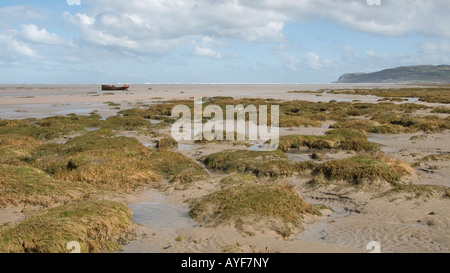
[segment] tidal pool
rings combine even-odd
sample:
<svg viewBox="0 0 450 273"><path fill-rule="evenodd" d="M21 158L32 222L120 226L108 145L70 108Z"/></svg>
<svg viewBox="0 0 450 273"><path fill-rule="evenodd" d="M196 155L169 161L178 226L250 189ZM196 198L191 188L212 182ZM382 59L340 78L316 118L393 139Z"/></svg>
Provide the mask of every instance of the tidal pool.
<svg viewBox="0 0 450 273"><path fill-rule="evenodd" d="M133 213L132 221L138 224L152 228L168 231L175 231L179 229L195 227L196 223L189 215L189 208L182 206L170 204L167 202L164 194L156 193L148 193L149 201L128 205L128 206Z"/></svg>

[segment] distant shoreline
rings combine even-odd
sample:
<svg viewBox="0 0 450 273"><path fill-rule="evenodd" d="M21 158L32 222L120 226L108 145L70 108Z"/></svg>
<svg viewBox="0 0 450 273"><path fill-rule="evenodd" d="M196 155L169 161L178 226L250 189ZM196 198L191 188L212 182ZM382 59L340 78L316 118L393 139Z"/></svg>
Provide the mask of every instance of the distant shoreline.
<svg viewBox="0 0 450 273"><path fill-rule="evenodd" d="M190 100L196 97L205 97L224 96L238 98L268 98L284 100L303 100L315 102L327 102L333 100L345 102L358 101L372 103L376 103L379 98L374 96L337 94L316 94L315 91L333 89L361 89L414 87L414 85L382 84L130 84L129 91L102 91L100 84L44 84L38 85L26 84L0 85L0 118L5 119L40 118L57 115L66 115L72 113L87 115L96 109L103 118L115 115L118 111L135 107L137 105L146 105L156 103L162 100ZM109 106L108 102L120 104L120 110Z"/></svg>

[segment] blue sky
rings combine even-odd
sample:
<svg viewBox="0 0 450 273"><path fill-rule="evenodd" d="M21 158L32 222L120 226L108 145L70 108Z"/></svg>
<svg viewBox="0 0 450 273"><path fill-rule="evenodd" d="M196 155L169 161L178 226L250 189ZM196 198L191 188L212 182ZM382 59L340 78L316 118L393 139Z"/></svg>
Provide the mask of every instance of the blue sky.
<svg viewBox="0 0 450 273"><path fill-rule="evenodd" d="M367 0L138 0L80 0L80 5L68 5L77 0L1 0L0 8L0 83L285 83L327 83L337 80L341 74L351 72L370 72L397 66L428 64L450 64L450 2L446 0L381 0L379 5L369 5Z"/></svg>

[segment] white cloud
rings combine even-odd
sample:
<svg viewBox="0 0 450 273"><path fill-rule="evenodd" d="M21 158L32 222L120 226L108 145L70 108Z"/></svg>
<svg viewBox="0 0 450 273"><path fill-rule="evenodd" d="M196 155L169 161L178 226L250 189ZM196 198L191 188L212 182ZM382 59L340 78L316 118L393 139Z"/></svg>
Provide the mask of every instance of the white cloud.
<svg viewBox="0 0 450 273"><path fill-rule="evenodd" d="M193 50L193 54L197 56L208 57L210 57L216 59L221 59L222 57L220 53L218 53L212 49L199 46L195 46Z"/></svg>
<svg viewBox="0 0 450 273"><path fill-rule="evenodd" d="M0 60L2 63L12 65L21 63L23 61L33 60L40 57L36 50L25 37L29 35L30 38L36 38L41 34L50 34L43 29L45 31L40 33L36 26L38 33L34 36L31 35L32 29L28 28L28 22L43 20L49 15L46 9L38 7L24 6L5 6L0 8ZM15 29L13 26L17 24L23 24L25 26L25 33L28 35L23 35L22 30Z"/></svg>
<svg viewBox="0 0 450 273"><path fill-rule="evenodd" d="M80 13L72 14L65 12L63 16L66 20L79 28L81 41L107 48L113 47L119 49L118 54L123 50L128 54L141 54L160 55L184 43L207 36L215 40L228 39L237 39L252 42L284 42L283 28L287 23L307 21L318 18L324 18L348 28L363 32L389 36L403 35L412 32L441 37L450 37L450 16L450 6L447 0L424 1L420 0L381 0L381 6L369 6L365 0L219 0L215 1L205 0L133 0L129 1L109 0L90 0L91 7ZM211 46L198 45L192 49L194 54L218 58L220 54ZM348 61L356 56L351 50L343 51L342 57Z"/></svg>
<svg viewBox="0 0 450 273"><path fill-rule="evenodd" d="M216 39L226 38L247 40L253 42L279 41L283 39L284 16L280 13L256 9L242 5L235 1L225 0L217 1L195 0L187 0L183 1L173 0L118 1L92 0L93 8L82 13L72 14L65 12L63 16L66 20L79 28L82 40L96 45L117 47L136 52L145 52L151 54L160 54L189 40L207 36ZM208 46L197 46L195 53L218 56L212 53L214 49Z"/></svg>
<svg viewBox="0 0 450 273"><path fill-rule="evenodd" d="M79 27L82 41L92 45L110 48L115 48L126 51L125 54L140 54L144 53L153 54L161 54L179 44L182 38L176 39L157 39L140 29L139 25L146 28L137 16L124 14L117 16L117 14L102 14L97 17L88 15L83 13L72 14L65 12L62 16L72 24Z"/></svg>
<svg viewBox="0 0 450 273"><path fill-rule="evenodd" d="M6 6L4 7L0 7L0 22L7 19L8 23L24 23L24 21L32 21L41 20L48 17L48 12L43 8L27 6Z"/></svg>
<svg viewBox="0 0 450 273"><path fill-rule="evenodd" d="M391 58L391 56L387 53L386 52L382 53L378 53L372 50L367 50L366 53L369 57L381 60L387 60Z"/></svg>
<svg viewBox="0 0 450 273"><path fill-rule="evenodd" d="M343 60L346 61L352 61L356 59L358 59L359 55L351 46L346 46L342 49L342 53L341 55Z"/></svg>
<svg viewBox="0 0 450 273"><path fill-rule="evenodd" d="M403 55L399 56L399 59L402 64L431 64L438 65L443 64L450 63L450 41L446 40L435 42L430 42L421 44L419 51L417 55Z"/></svg>
<svg viewBox="0 0 450 273"><path fill-rule="evenodd" d="M443 42L431 43L425 43L421 45L421 49L424 54L427 55L446 54L450 54L450 41L441 41Z"/></svg>
<svg viewBox="0 0 450 273"><path fill-rule="evenodd" d="M31 48L26 44L18 40L14 37L13 33L1 34L0 32L0 59L10 62L24 57L27 58L35 58L39 55Z"/></svg>
<svg viewBox="0 0 450 273"><path fill-rule="evenodd" d="M26 39L30 41L45 44L60 44L64 42L64 39L53 33L49 33L45 28L39 29L36 25L32 24L24 24L20 26L22 29L22 36Z"/></svg>
<svg viewBox="0 0 450 273"><path fill-rule="evenodd" d="M314 69L312 70L325 69L335 67L343 63L337 58L321 58L317 53L312 51L308 51L305 53L305 49L299 46L293 45L280 44L274 52L282 61L284 66L286 66L289 70L293 71L297 71L303 69ZM355 58L358 58L356 52L352 52L356 54ZM303 53L299 53L299 51Z"/></svg>
<svg viewBox="0 0 450 273"><path fill-rule="evenodd" d="M291 54L284 52L282 52L280 53L285 65L292 71L296 71L298 70L301 63L301 61L295 56Z"/></svg>
<svg viewBox="0 0 450 273"><path fill-rule="evenodd" d="M96 19L85 14L79 13L78 13L75 15L79 21L82 25L83 26L90 26L94 24L96 20Z"/></svg>
<svg viewBox="0 0 450 273"><path fill-rule="evenodd" d="M192 54L196 56L207 57L209 57L215 59L222 59L222 54L217 52L212 48L215 47L221 47L225 45L221 42L211 37L207 36L204 36L199 43L192 40L193 48Z"/></svg>
<svg viewBox="0 0 450 273"><path fill-rule="evenodd" d="M312 69L318 69L322 68L322 65L320 61L320 57L315 53L313 52L309 52L305 54L304 54L302 58L302 62L308 67Z"/></svg>
<svg viewBox="0 0 450 273"><path fill-rule="evenodd" d="M266 0L253 1L252 0L242 0L241 3L254 8L266 10L271 10L279 13L290 20L297 21L305 21L319 17L324 18L338 23L345 27L351 28L363 32L372 33L381 35L392 36L403 35L410 32L418 32L422 34L440 37L450 37L450 16L450 6L448 0L435 0L431 1L415 0L382 0L380 6L369 6L365 0Z"/></svg>

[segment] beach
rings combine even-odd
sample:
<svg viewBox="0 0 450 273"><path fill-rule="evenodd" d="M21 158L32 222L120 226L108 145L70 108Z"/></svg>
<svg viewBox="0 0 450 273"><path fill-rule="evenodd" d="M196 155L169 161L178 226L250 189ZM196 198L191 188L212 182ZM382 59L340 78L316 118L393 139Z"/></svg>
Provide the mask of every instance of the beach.
<svg viewBox="0 0 450 273"><path fill-rule="evenodd" d="M345 149L338 145L346 140L327 139L328 131L341 129L353 120L369 121L378 118L375 126L385 126L381 118L358 112L335 120L329 117L318 120L308 116L317 124L280 127L280 136L306 135L330 142L337 147L324 148L313 146L295 147L289 142L290 147L279 154L292 164L313 160L319 167L301 172L296 169L292 173L275 178L256 175L250 183L266 186L289 185L306 203L317 206L319 213L302 215L301 226L284 236L271 226L279 228L278 220L263 217L252 225L252 217L240 229L234 221L214 224L192 218L192 209L204 197L229 188L224 186L223 180L239 171L208 167L209 157L222 152L257 150L260 143L250 141L234 142L205 142L181 141L168 149L201 166L203 177L186 183L173 183L166 178L161 179L158 186L137 184L133 191L96 192L99 198L125 203L132 213L132 223L127 238L116 252L124 253L148 252L152 253L183 252L324 253L366 253L373 250L366 246L373 241L378 242L385 253L450 252L450 220L448 190L450 186L450 162L447 156L450 152L450 129L441 126L437 129L429 130L414 124L396 123L388 124L388 130L401 129L398 133L364 130L365 140L380 147L377 152L388 158L388 165L396 160L408 165L408 174L404 173L396 182L375 180L361 186L366 180L357 181L358 186L343 181L327 182L327 186L310 187L320 169L319 164L349 159L365 154L357 149ZM191 101L195 98L230 97L235 100L259 99L269 104L272 99L286 107L294 107L297 101L326 106L325 114L333 115L335 105L379 104L382 97L371 95L333 93L326 90L414 88L416 86L376 84L318 84L314 85L294 84L138 84L125 91L100 91L100 85L0 85L0 120L40 119L57 116L87 116L93 113L100 115L99 123L117 115L121 111L136 109L149 109L159 104ZM433 112L437 107L449 107L445 102L433 103L412 97L387 105L393 114L401 114L419 120L431 116L439 118L439 122L446 123L450 114ZM115 137L133 138L149 151L157 150L161 139L170 136L170 126L155 127L168 117L156 121L152 115L150 119L152 134L131 127L112 128ZM0 225L11 226L42 210L41 206L20 202L16 205L10 203L0 209ZM53 139L39 140L46 144L65 144L70 140L85 135L84 131L64 134ZM417 109L399 110L402 104L414 104ZM104 124L85 128L87 133L99 130ZM410 187L405 190L400 187L401 182ZM438 155L436 160L426 157ZM240 186L248 187L244 180ZM313 154L320 158L311 160ZM423 185L431 188L414 187Z"/></svg>
<svg viewBox="0 0 450 273"><path fill-rule="evenodd" d="M73 113L85 115L94 110L98 110L104 118L116 114L105 102L114 102L121 103L121 108L131 108L135 105L153 103L163 100L176 99L187 99L218 96L229 96L237 98L270 98L284 100L293 100L297 99L318 102L326 102L332 100L347 102L358 100L365 102L376 102L379 98L372 96L326 94L322 96L315 94L307 94L287 93L291 91L314 91L326 89L365 88L369 89L381 87L394 88L403 85L387 84L266 84L142 84L134 85L127 91L101 91L101 85L0 85L0 117L4 119L12 119L33 117L40 118L55 115L62 115Z"/></svg>

